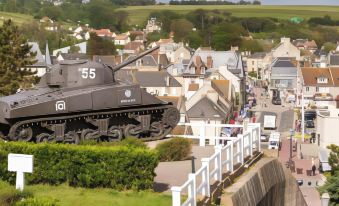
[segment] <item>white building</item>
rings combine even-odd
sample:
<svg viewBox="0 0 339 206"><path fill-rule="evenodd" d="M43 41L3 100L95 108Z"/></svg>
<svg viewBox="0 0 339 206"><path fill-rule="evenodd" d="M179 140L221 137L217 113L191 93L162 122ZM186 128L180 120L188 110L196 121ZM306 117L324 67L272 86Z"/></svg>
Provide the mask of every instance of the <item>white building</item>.
<svg viewBox="0 0 339 206"><path fill-rule="evenodd" d="M339 132L339 126L338 128L339 122L339 109L329 109L331 110L322 111L318 111L316 120L317 134L317 138L320 143L320 149L326 149L327 146L331 144L339 145L339 140L338 136Z"/></svg>
<svg viewBox="0 0 339 206"><path fill-rule="evenodd" d="M302 60L301 59L300 55L300 51L296 46L291 43L290 38L287 38L283 37L282 39L281 37L281 42L274 48L272 50L272 54L273 58L284 57L294 58L298 61Z"/></svg>

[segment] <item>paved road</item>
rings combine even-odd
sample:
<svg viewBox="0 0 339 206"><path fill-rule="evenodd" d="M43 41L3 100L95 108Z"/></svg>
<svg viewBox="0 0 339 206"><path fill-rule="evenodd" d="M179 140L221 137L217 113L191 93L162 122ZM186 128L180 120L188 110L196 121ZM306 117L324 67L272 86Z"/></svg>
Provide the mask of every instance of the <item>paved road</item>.
<svg viewBox="0 0 339 206"><path fill-rule="evenodd" d="M294 111L292 110L286 110L288 111L283 111L281 114L280 120L280 124L278 130L280 132L286 132L290 130L292 128L293 128L294 115Z"/></svg>

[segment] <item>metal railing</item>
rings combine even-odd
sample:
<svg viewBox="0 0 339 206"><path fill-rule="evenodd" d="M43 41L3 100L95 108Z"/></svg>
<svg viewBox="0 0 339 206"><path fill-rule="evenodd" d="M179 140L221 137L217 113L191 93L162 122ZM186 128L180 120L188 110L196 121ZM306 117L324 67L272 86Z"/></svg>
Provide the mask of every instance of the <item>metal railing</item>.
<svg viewBox="0 0 339 206"><path fill-rule="evenodd" d="M196 206L198 201L198 197L204 198L206 197L210 197L211 193L211 184L216 181L222 181L222 175L227 172L233 173L234 169L234 165L239 163L244 164L244 159L249 156L252 156L254 150L261 152L260 143L260 123L254 123L242 125L216 124L206 124L184 123L180 125L191 126L196 126L200 127L200 131L204 133L206 131L206 127L223 127L232 128L236 127L243 128L243 133L238 135L237 137L207 137L203 135L196 136L190 135L184 135L181 137L199 139L201 144L205 142L206 139L214 140L218 143L222 140L227 140L227 145L216 144L214 154L208 158L201 158L202 166L197 172L188 174L188 180L181 186L174 186L171 188L172 194L172 206ZM183 195L187 195L187 198L184 202L182 199ZM198 180L202 180L199 183Z"/></svg>

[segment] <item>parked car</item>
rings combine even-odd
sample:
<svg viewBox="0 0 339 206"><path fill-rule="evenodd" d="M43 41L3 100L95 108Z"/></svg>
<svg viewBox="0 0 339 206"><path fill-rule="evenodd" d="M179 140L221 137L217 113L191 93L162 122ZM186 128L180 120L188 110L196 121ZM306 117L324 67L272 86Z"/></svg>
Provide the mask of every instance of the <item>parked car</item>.
<svg viewBox="0 0 339 206"><path fill-rule="evenodd" d="M261 137L260 138L262 142L268 142L269 137L268 136L267 134L261 134Z"/></svg>
<svg viewBox="0 0 339 206"><path fill-rule="evenodd" d="M281 105L281 99L279 98L273 98L272 100L272 104L277 105Z"/></svg>
<svg viewBox="0 0 339 206"><path fill-rule="evenodd" d="M305 120L312 120L316 119L317 114L316 111L310 110L307 111L306 110L304 114Z"/></svg>
<svg viewBox="0 0 339 206"><path fill-rule="evenodd" d="M313 120L306 120L305 124L306 126L306 128L315 128L315 126Z"/></svg>

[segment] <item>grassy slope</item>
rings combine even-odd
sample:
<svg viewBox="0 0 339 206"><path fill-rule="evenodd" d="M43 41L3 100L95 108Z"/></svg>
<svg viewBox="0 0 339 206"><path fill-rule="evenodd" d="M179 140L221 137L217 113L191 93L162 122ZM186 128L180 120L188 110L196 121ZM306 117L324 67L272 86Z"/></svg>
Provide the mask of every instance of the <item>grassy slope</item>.
<svg viewBox="0 0 339 206"><path fill-rule="evenodd" d="M18 13L1 12L0 12L0 25L2 25L3 21L3 20L7 19L11 19L17 24L21 24L25 22L28 22L34 19L33 18L32 16Z"/></svg>
<svg viewBox="0 0 339 206"><path fill-rule="evenodd" d="M233 16L242 17L271 17L287 19L296 16L302 17L306 19L317 16L321 17L325 15L330 15L334 19L339 19L339 6L264 6L242 5L220 5L218 6L212 5L194 6L196 5L189 6L159 5L154 6L132 6L120 9L129 12L129 17L132 24L142 24L147 18L151 12L156 11L167 10L171 10L176 12L180 14L185 14L193 10L200 9L212 10L216 9L231 12Z"/></svg>
<svg viewBox="0 0 339 206"><path fill-rule="evenodd" d="M66 185L55 186L41 185L36 185L32 186L26 186L25 189L33 193L34 197L41 199L53 199L57 200L57 204L61 206L91 206L95 205L106 206L132 206L162 206L171 205L171 196L157 193L149 192L119 192L109 189L91 189L73 188ZM10 186L6 183L0 180L0 190L14 187L16 186Z"/></svg>

